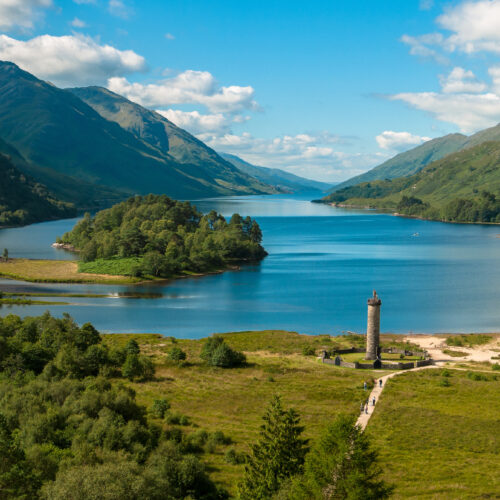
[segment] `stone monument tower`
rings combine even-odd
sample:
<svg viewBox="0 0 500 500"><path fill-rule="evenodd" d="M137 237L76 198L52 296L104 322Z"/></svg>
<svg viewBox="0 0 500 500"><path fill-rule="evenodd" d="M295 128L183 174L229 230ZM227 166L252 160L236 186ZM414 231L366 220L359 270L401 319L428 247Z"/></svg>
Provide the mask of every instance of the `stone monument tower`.
<svg viewBox="0 0 500 500"><path fill-rule="evenodd" d="M366 360L375 360L378 358L379 350L380 320L380 311L381 301L374 289L372 297L368 299L367 335L366 352Z"/></svg>

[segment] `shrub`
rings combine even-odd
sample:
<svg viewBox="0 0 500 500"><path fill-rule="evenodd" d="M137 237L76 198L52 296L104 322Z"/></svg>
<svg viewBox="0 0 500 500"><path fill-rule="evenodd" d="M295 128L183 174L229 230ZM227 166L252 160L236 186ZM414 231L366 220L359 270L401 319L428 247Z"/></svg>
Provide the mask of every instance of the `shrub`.
<svg viewBox="0 0 500 500"><path fill-rule="evenodd" d="M451 386L451 385L450 381L446 378L441 378L443 379L440 379L439 385L443 387L447 387Z"/></svg>
<svg viewBox="0 0 500 500"><path fill-rule="evenodd" d="M311 346L307 345L309 346L304 346L302 350L302 354L305 356L314 356L316 353L315 349Z"/></svg>
<svg viewBox="0 0 500 500"><path fill-rule="evenodd" d="M186 353L179 347L175 346L171 349L170 349L167 355L167 358L172 361L178 362L182 361L186 359Z"/></svg>
<svg viewBox="0 0 500 500"><path fill-rule="evenodd" d="M225 453L225 454L224 458L225 462L230 464L232 465L236 465L245 463L246 459L246 457L244 453L237 452L237 451L232 448Z"/></svg>
<svg viewBox="0 0 500 500"><path fill-rule="evenodd" d="M246 358L243 353L233 350L227 345L222 337L218 336L214 336L207 339L202 349L201 358L206 361L209 365L227 368L240 366L246 364Z"/></svg>
<svg viewBox="0 0 500 500"><path fill-rule="evenodd" d="M189 418L186 416L181 414L170 412L168 412L165 419L167 424L172 425L178 425L185 426L189 425Z"/></svg>
<svg viewBox="0 0 500 500"><path fill-rule="evenodd" d="M170 404L166 399L162 398L163 399L156 399L153 403L150 411L152 415L156 418L158 418L163 419L167 410L170 408Z"/></svg>
<svg viewBox="0 0 500 500"><path fill-rule="evenodd" d="M500 370L500 364L496 363L494 365L493 363L492 370Z"/></svg>

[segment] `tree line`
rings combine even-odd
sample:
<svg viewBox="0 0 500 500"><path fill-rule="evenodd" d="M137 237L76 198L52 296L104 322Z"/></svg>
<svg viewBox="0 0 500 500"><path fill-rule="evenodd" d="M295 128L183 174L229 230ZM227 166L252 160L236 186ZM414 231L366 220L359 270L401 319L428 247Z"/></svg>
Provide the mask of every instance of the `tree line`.
<svg viewBox="0 0 500 500"><path fill-rule="evenodd" d="M259 261L267 254L261 245L262 233L258 223L249 217L244 218L235 213L229 221L215 211L202 215L192 204L173 200L164 195L150 195L144 196L136 196L105 210L99 212L93 217L88 213L76 225L73 230L65 234L59 241L80 250L81 259L86 263L102 259L140 257L130 272L135 275L149 275L159 277L169 277L184 271L192 271L201 272L225 267L231 263L246 261Z"/></svg>

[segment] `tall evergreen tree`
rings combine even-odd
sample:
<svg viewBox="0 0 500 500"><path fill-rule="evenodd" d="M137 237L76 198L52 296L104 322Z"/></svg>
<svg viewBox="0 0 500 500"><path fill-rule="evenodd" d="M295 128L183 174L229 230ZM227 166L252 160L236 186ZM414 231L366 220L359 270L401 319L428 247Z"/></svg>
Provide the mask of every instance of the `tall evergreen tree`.
<svg viewBox="0 0 500 500"><path fill-rule="evenodd" d="M340 415L329 427L307 456L303 476L298 476L280 492L277 498L291 500L382 500L388 498L393 489L380 478L381 470L377 463L377 452L371 448L368 436L356 425L353 416Z"/></svg>
<svg viewBox="0 0 500 500"><path fill-rule="evenodd" d="M252 452L247 458L247 463L245 467L245 476L239 488L239 497L243 500L257 500L270 499L286 479L301 472L308 449L308 440L300 438L304 429L300 424L300 417L293 408L287 410L283 406L280 396L275 396L272 400L263 417L264 422L260 429L260 439L252 448Z"/></svg>

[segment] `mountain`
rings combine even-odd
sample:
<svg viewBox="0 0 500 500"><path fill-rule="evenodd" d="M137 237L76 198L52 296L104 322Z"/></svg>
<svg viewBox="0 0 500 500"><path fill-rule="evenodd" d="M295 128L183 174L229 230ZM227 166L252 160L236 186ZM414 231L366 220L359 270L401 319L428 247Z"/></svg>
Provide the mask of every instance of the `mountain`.
<svg viewBox="0 0 500 500"><path fill-rule="evenodd" d="M40 221L75 216L76 211L73 205L59 201L49 193L46 187L19 171L11 160L11 156L0 153L0 227L22 225ZM11 148L0 138L0 145L4 150ZM10 151L15 155L15 148Z"/></svg>
<svg viewBox="0 0 500 500"><path fill-rule="evenodd" d="M412 149L399 154L367 172L351 178L335 186L333 191L338 191L346 187L374 180L392 179L397 177L408 176L414 174L433 161L439 160L449 154L457 151L463 148L468 139L467 136L460 134L450 134L443 137L430 140Z"/></svg>
<svg viewBox="0 0 500 500"><path fill-rule="evenodd" d="M286 192L317 191L325 192L332 188L332 184L317 181L301 177L277 168L271 168L253 165L234 155L225 153L218 153L221 157L230 162L238 169L256 178L262 182L273 186L277 189Z"/></svg>
<svg viewBox="0 0 500 500"><path fill-rule="evenodd" d="M80 186L82 190L102 197L123 198L132 194L155 193L164 193L176 198L272 192L271 188L243 174L222 159L223 168L208 168L188 162L181 162L163 149L161 144L154 145L148 140L123 128L118 124L105 118L73 93L40 80L10 62L0 62L0 135L20 153L29 167L28 172L43 183L57 195L65 199ZM83 197L79 196L75 201L81 203Z"/></svg>
<svg viewBox="0 0 500 500"><path fill-rule="evenodd" d="M414 175L388 180L367 182L343 188L323 198L323 202L347 205L365 206L395 210L405 215L416 215L428 218L464 222L500 222L500 141L488 141L465 149L447 156L430 164Z"/></svg>
<svg viewBox="0 0 500 500"><path fill-rule="evenodd" d="M84 102L105 119L115 123L130 133L137 139L144 142L158 154L172 159L179 164L183 173L207 184L215 184L218 194L231 194L272 193L276 191L269 186L240 171L197 138L180 128L158 113L147 109L127 99L104 88L90 87L66 89Z"/></svg>
<svg viewBox="0 0 500 500"><path fill-rule="evenodd" d="M452 153L481 144L488 141L500 141L500 124L478 132L468 137L461 134L451 134L438 138L430 140L412 149L399 154L367 172L349 179L335 186L332 191L338 191L346 187L369 181L389 179L412 175L434 161L438 160Z"/></svg>

